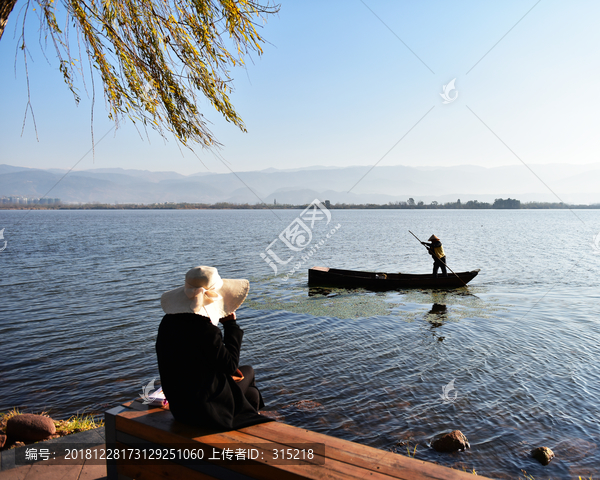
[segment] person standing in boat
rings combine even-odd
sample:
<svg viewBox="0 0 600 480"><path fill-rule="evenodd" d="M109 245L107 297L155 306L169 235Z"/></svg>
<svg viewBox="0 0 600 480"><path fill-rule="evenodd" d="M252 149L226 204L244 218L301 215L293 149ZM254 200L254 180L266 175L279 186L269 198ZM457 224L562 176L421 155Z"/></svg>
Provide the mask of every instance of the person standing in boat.
<svg viewBox="0 0 600 480"><path fill-rule="evenodd" d="M434 261L433 268L433 276L437 278L438 271L441 267L443 277L448 277L446 266L447 264L447 260L442 244L440 240L436 235L433 235L427 240L431 243L424 242L420 242L425 246L429 249L428 250Z"/></svg>

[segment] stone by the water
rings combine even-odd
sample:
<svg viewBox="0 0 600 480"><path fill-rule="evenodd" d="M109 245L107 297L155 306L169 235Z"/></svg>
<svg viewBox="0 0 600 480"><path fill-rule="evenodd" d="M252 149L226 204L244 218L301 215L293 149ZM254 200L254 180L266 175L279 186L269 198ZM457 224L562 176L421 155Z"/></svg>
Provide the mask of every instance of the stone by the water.
<svg viewBox="0 0 600 480"><path fill-rule="evenodd" d="M533 458L539 461L544 466L548 465L555 455L551 449L547 447L538 447L531 452Z"/></svg>
<svg viewBox="0 0 600 480"><path fill-rule="evenodd" d="M51 418L39 415L29 414L21 414L10 418L7 422L6 433L11 439L23 441L36 441L43 440L48 438L56 433L56 428L54 422Z"/></svg>
<svg viewBox="0 0 600 480"><path fill-rule="evenodd" d="M432 442L432 446L436 451L441 452L453 452L463 450L471 447L465 435L459 430L455 430L445 435Z"/></svg>

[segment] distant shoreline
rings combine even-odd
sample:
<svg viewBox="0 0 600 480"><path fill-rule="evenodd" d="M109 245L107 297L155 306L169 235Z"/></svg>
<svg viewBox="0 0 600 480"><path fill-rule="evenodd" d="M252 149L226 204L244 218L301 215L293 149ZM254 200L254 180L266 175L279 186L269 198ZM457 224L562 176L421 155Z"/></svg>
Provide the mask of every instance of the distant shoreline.
<svg viewBox="0 0 600 480"><path fill-rule="evenodd" d="M0 210L261 210L266 209L270 210L305 209L309 204L294 205L288 204L244 204L222 203L210 204L188 203L140 204L105 204L94 203L90 204L70 204L34 205L0 204ZM402 203L382 204L328 204L327 209L393 209L426 210L453 209L478 210L492 209L496 210L539 209L600 209L600 204L584 205L572 205L561 203L535 202L522 203L517 200L505 200L499 199L493 204L475 201L470 201L465 203L457 202L441 204L406 204Z"/></svg>

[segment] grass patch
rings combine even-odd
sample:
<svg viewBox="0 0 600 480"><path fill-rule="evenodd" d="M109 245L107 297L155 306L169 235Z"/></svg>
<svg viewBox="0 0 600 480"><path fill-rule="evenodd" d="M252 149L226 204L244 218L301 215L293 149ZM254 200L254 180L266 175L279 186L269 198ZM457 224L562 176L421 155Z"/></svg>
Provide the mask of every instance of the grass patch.
<svg viewBox="0 0 600 480"><path fill-rule="evenodd" d="M406 455L409 457L416 458L417 448L419 444L417 442L414 446L414 449L411 450L412 447L410 443L410 437L408 441L400 441L396 443L395 447L391 448L390 450L394 453L404 455L404 452L399 448L397 447L406 447Z"/></svg>
<svg viewBox="0 0 600 480"><path fill-rule="evenodd" d="M78 415L70 417L68 420L64 420L54 421L56 428L56 433L61 436L77 433L94 429L104 426L104 421L96 419L93 415L89 414L87 415Z"/></svg>

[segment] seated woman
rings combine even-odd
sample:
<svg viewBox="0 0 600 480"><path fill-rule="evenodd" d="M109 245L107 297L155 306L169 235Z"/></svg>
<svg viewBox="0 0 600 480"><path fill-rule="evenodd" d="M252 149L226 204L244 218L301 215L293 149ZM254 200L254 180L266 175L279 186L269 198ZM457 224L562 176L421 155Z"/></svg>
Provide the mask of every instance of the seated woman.
<svg viewBox="0 0 600 480"><path fill-rule="evenodd" d="M164 293L161 298L161 306L166 314L160 323L156 346L161 383L171 411L176 420L193 425L230 430L269 421L266 417L259 415L258 410L264 407L263 399L255 384L252 366L238 366L243 332L236 322L235 310L242 304L248 294L249 286L248 280L221 279L215 267L198 266L187 272L184 286ZM224 336L218 326L219 322L223 324Z"/></svg>

